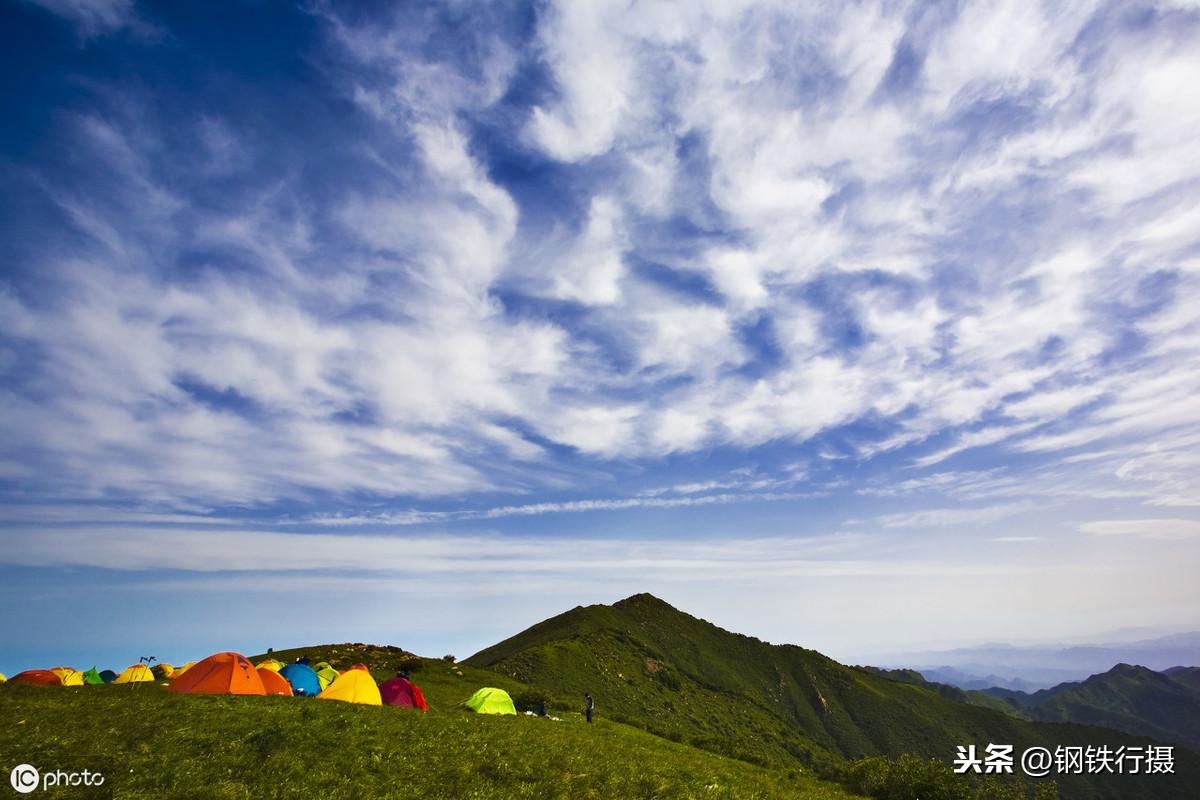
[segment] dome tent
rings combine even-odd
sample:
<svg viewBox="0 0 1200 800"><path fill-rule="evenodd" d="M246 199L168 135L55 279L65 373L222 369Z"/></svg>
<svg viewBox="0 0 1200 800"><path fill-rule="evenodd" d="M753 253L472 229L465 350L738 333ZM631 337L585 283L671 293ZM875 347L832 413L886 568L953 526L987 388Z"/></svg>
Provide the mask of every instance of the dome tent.
<svg viewBox="0 0 1200 800"><path fill-rule="evenodd" d="M276 671L261 666L256 668L267 695L277 695L292 696L294 693L290 683Z"/></svg>
<svg viewBox="0 0 1200 800"><path fill-rule="evenodd" d="M284 665L279 674L290 684L293 694L300 696L315 696L319 694L322 688L318 677L312 668L306 664L298 663Z"/></svg>
<svg viewBox="0 0 1200 800"><path fill-rule="evenodd" d="M0 684L6 683L7 682L7 678L5 677L3 673L0 673Z"/></svg>
<svg viewBox="0 0 1200 800"><path fill-rule="evenodd" d="M106 684L115 682L118 676L116 672L107 669L100 672L99 675L103 682Z"/></svg>
<svg viewBox="0 0 1200 800"><path fill-rule="evenodd" d="M490 687L478 689L465 703L466 707L477 713L486 714L515 715L516 711L512 700L508 693L501 689Z"/></svg>
<svg viewBox="0 0 1200 800"><path fill-rule="evenodd" d="M399 707L413 708L424 711L428 710L428 706L420 689L410 681L402 676L398 676L379 684L381 697L384 704Z"/></svg>
<svg viewBox="0 0 1200 800"><path fill-rule="evenodd" d="M284 665L274 658L267 658L257 664L255 669L266 669L275 672L279 672Z"/></svg>
<svg viewBox="0 0 1200 800"><path fill-rule="evenodd" d="M197 661L191 661L178 668L174 672L173 677L177 678L184 674L188 670L192 667L196 665Z"/></svg>
<svg viewBox="0 0 1200 800"><path fill-rule="evenodd" d="M224 652L214 654L198 662L167 687L167 691L178 693L211 694L263 695L266 691L258 672L246 658L240 654L231 652Z"/></svg>
<svg viewBox="0 0 1200 800"><path fill-rule="evenodd" d="M320 682L322 691L330 685L339 677L340 673L326 662L322 661L312 667Z"/></svg>
<svg viewBox="0 0 1200 800"><path fill-rule="evenodd" d="M80 672L72 668L63 666L59 666L49 670L59 677L63 686L80 686L84 685L83 676Z"/></svg>
<svg viewBox="0 0 1200 800"><path fill-rule="evenodd" d="M326 688L319 694L317 699L322 699L373 705L382 705L382 701L379 688L365 666L361 665L356 665L340 675Z"/></svg>
<svg viewBox="0 0 1200 800"><path fill-rule="evenodd" d="M154 676L159 679L172 679L175 675L175 669L170 663L160 663L150 668Z"/></svg>
<svg viewBox="0 0 1200 800"><path fill-rule="evenodd" d="M151 669L144 664L139 663L128 667L112 682L115 684L119 684L149 682L154 682L154 677Z"/></svg>
<svg viewBox="0 0 1200 800"><path fill-rule="evenodd" d="M62 682L59 676L50 670L36 669L31 670L26 670L13 676L8 682L12 684L20 684L38 686L62 686Z"/></svg>
<svg viewBox="0 0 1200 800"><path fill-rule="evenodd" d="M106 682L103 678L101 673L97 671L95 666L94 666L82 674L83 682L88 685L101 685Z"/></svg>

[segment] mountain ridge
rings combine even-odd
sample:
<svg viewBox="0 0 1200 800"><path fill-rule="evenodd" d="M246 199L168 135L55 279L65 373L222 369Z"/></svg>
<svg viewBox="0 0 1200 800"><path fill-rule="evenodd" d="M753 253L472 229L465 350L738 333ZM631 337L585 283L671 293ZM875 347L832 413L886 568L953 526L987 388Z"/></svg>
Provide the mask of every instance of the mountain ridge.
<svg viewBox="0 0 1200 800"><path fill-rule="evenodd" d="M1115 731L1066 723L1028 722L993 708L944 697L936 688L890 679L866 669L845 666L817 652L792 644L774 644L726 630L677 609L657 597L642 592L609 605L580 606L540 622L465 659L464 663L568 695L592 692L601 712L659 734L760 763L798 763L817 768L853 758L909 753L949 761L960 744L1012 743L1017 751L1035 746L1138 743L1136 739ZM1152 794L1138 783L1116 779L1103 785L1066 775L1061 783L1075 796L1126 798L1159 797L1169 781L1158 781ZM1190 774L1200 774L1194 755L1183 756Z"/></svg>

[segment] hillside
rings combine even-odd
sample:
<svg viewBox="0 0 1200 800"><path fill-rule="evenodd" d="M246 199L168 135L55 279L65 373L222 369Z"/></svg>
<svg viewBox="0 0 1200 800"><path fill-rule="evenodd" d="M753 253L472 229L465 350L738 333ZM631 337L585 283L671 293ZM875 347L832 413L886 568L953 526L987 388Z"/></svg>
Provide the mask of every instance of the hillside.
<svg viewBox="0 0 1200 800"><path fill-rule="evenodd" d="M432 708L427 713L298 698L175 695L152 684L133 689L129 685L54 689L20 686L0 688L0 764L29 763L44 769L99 770L110 778L115 798L322 798L356 800L364 797L482 799L575 797L588 798L711 798L769 800L852 800L853 796L837 786L793 771L774 771L704 753L607 720L588 727L576 714L558 722L525 716L495 717L475 715L455 707L472 683L447 669L441 675L421 674ZM83 795L50 791L37 797L78 797Z"/></svg>
<svg viewBox="0 0 1200 800"><path fill-rule="evenodd" d="M1200 682L1196 677L1200 669L1180 668L1171 673L1160 673L1141 666L1118 664L1105 673L1094 675L1081 682L1064 684L1031 694L1001 690L988 690L988 694L1008 701L1036 720L1100 725L1134 734L1200 747Z"/></svg>
<svg viewBox="0 0 1200 800"><path fill-rule="evenodd" d="M465 660L468 665L493 669L522 682L540 685L577 697L590 690L602 714L639 725L664 736L761 763L800 763L820 768L844 758L909 753L950 761L958 744L997 742L1017 747L1133 743L1127 736L1102 729L1026 722L998 711L949 699L932 689L842 665L814 651L791 645L775 645L727 631L686 614L649 595L637 595L610 606L579 607L538 624ZM1108 779L1089 784L1085 779L1067 777L1061 780L1065 796L1097 796L1118 798L1192 796L1188 780L1177 778L1152 783ZM1184 753L1182 766L1191 780L1200 779L1195 755Z"/></svg>
<svg viewBox="0 0 1200 800"><path fill-rule="evenodd" d="M1023 719L1030 718L1019 705L1009 701L1004 694L995 694L980 690L966 690L956 686L926 679L923 673L910 669L884 669L873 667L860 668L890 680L926 687L943 697L960 702L990 708ZM1000 693L1008 690L999 689Z"/></svg>

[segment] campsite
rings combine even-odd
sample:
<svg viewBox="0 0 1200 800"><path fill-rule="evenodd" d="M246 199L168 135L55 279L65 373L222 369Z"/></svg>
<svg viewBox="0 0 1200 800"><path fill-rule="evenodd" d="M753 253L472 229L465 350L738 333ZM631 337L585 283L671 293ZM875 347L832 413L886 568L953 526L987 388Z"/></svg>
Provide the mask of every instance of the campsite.
<svg viewBox="0 0 1200 800"><path fill-rule="evenodd" d="M172 693L170 680L53 689L39 686L0 686L0 717L12 723L0 730L0 757L35 764L93 765L115 769L114 797L199 798L321 797L494 798L525 797L802 798L814 800L844 800L855 796L840 787L795 770L780 771L714 755L602 718L587 730L577 703L564 696L550 698L548 719L521 713L480 714L465 708L465 700L487 687L490 705L535 702L529 687L495 672L435 659L420 659L400 649L348 644L273 653L287 672L301 656L349 668L343 674L368 676L394 688L395 666L402 663L428 703L428 712L409 707L356 702L317 702L301 696ZM241 667L213 672L217 681ZM351 659L371 669L349 670ZM256 666L269 656L249 657Z"/></svg>

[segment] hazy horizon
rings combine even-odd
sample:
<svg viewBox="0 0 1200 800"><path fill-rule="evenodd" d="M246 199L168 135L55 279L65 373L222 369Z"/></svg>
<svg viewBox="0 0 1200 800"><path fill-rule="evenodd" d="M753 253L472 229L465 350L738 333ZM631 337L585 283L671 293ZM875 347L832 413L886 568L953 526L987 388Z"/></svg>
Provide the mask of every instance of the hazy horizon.
<svg viewBox="0 0 1200 800"><path fill-rule="evenodd" d="M199 658L215 651L368 640L459 658L565 609L646 591L735 632L814 648L841 660L994 641L1054 641L1127 628L1200 630L1200 10L1195 3L866 3L814 10L776 2L442 4L222 4L168 8L126 0L23 0L0 9L0 115L0 246L0 670Z"/></svg>

